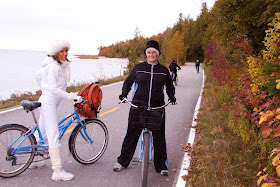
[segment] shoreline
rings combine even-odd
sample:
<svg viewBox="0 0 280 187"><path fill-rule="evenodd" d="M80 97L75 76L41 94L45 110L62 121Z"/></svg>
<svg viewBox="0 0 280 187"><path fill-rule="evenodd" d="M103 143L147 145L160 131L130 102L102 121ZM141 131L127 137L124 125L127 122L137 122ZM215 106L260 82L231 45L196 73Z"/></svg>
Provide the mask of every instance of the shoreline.
<svg viewBox="0 0 280 187"><path fill-rule="evenodd" d="M0 91L0 103L11 98L24 94L30 95L30 91L33 94L40 89L34 78L34 73L41 68L41 63L46 56L46 52L42 51L16 50L0 50L0 54L1 67L0 71L2 76L6 78L2 83L2 88ZM120 58L118 59L111 58L107 58L102 56L94 55L84 55L80 53L69 53L68 57L71 62L70 64L71 68L71 78L67 86L74 86L72 85L82 84L86 82L96 82L101 79L107 79L112 78L123 75L123 73L126 69L127 64L129 60ZM11 68L13 71L11 72Z"/></svg>
<svg viewBox="0 0 280 187"><path fill-rule="evenodd" d="M96 80L86 80L86 78L83 82L82 80L78 81L72 80L68 85L66 91L69 92L75 92L80 91L83 86L93 81L95 82L99 82L99 86L108 84L124 80L126 76L125 73L126 67L128 63L128 59L126 58L110 58L102 56L94 55L88 55L70 54L69 56L73 62L77 62L76 65L80 62L82 63L86 61L90 60L95 63L97 59L99 61L98 62L102 64L104 59L105 66L108 64L108 61L112 62L112 65L117 62L120 66L120 74L113 77L109 75L108 78L104 75L102 76L96 77ZM20 104L20 101L25 100L35 101L38 100L41 94L41 91L36 89L32 90L23 90L22 91L18 90L14 92L11 93L10 96L6 97L0 97L0 109L2 109L18 105ZM112 68L114 67L113 65Z"/></svg>
<svg viewBox="0 0 280 187"><path fill-rule="evenodd" d="M2 100L0 100L0 110L19 105L22 100L37 101L41 95L41 91L39 90L38 90L34 93L33 93L29 91L19 94L12 94L10 98ZM124 76L120 76L108 79L101 80L97 81L99 82L98 86L108 85L109 84L117 82L122 81L128 76L126 75L122 75ZM79 92L82 88L82 87L91 82L86 82L88 83L83 83L75 85L70 85L66 88L66 92Z"/></svg>

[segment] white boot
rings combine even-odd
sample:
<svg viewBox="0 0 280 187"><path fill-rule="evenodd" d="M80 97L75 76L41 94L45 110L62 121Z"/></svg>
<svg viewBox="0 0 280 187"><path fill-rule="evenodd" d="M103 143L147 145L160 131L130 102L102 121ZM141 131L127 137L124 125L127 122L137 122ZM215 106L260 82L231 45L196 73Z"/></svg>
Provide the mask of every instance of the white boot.
<svg viewBox="0 0 280 187"><path fill-rule="evenodd" d="M52 167L53 171L54 171L52 176L52 180L56 181L63 180L63 181L72 180L74 177L74 175L63 170L62 169L61 159L60 154L60 149L58 148L49 148L49 153L52 165Z"/></svg>
<svg viewBox="0 0 280 187"><path fill-rule="evenodd" d="M43 161L38 161L38 156L35 156L35 157L32 163L30 164L29 169L37 168L41 168L41 167L45 166L45 162Z"/></svg>

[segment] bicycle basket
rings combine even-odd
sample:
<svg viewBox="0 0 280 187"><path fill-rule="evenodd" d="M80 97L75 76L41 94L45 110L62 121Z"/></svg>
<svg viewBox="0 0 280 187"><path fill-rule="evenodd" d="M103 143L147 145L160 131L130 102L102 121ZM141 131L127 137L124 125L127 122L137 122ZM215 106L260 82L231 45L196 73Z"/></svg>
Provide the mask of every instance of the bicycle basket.
<svg viewBox="0 0 280 187"><path fill-rule="evenodd" d="M164 109L150 110L145 109L141 108L132 108L130 114L130 119L134 127L140 129L146 128L151 131L163 130L165 121L165 114Z"/></svg>

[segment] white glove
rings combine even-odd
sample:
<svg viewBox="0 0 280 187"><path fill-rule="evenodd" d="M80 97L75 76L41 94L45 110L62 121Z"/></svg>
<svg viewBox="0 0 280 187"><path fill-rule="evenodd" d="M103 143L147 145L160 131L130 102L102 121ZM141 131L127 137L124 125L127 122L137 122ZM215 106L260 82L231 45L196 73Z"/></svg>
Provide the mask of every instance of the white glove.
<svg viewBox="0 0 280 187"><path fill-rule="evenodd" d="M68 98L70 100L74 101L74 100L77 96L77 94L73 93L69 93Z"/></svg>
<svg viewBox="0 0 280 187"><path fill-rule="evenodd" d="M74 100L75 103L81 103L83 101L83 97L81 96L76 96Z"/></svg>

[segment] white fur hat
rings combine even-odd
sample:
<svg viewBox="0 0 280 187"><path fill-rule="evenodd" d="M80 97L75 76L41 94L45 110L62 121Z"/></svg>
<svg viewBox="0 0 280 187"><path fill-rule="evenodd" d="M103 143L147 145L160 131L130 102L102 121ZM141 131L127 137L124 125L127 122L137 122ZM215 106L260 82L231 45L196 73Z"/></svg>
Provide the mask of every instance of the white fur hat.
<svg viewBox="0 0 280 187"><path fill-rule="evenodd" d="M53 56L54 55L55 55L60 51L65 48L67 48L69 52L70 48L70 43L68 41L64 40L57 40L55 41L54 41L50 49L48 54Z"/></svg>

